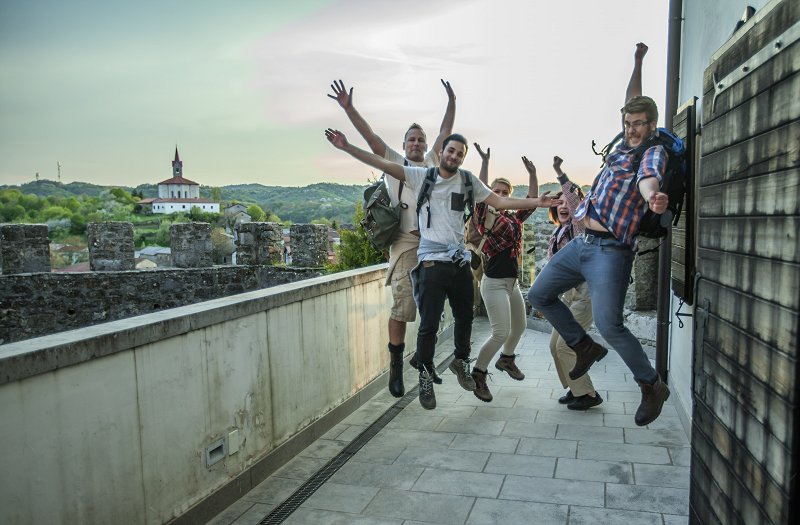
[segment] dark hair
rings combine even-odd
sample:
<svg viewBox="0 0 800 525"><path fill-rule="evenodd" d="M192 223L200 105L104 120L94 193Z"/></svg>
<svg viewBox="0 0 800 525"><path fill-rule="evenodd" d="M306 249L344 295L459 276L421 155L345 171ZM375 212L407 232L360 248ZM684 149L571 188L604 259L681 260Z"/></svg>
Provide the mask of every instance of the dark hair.
<svg viewBox="0 0 800 525"><path fill-rule="evenodd" d="M549 209L549 218L555 225L559 225L561 223L558 219L558 212L556 206L551 206ZM585 196L581 188L574 184L570 190L578 196L579 200L583 200ZM563 192L559 191L556 195L552 196L555 198L562 197Z"/></svg>
<svg viewBox="0 0 800 525"><path fill-rule="evenodd" d="M421 126L417 123L412 123L407 130L404 136L404 143L407 138L408 133L412 130L416 129L420 131L427 142L427 138L425 133Z"/></svg>
<svg viewBox="0 0 800 525"><path fill-rule="evenodd" d="M628 100L621 111L623 115L627 113L630 114L644 112L649 122L657 122L658 118L658 111L656 103L652 98L645 96L636 96Z"/></svg>
<svg viewBox="0 0 800 525"><path fill-rule="evenodd" d="M463 143L465 147L465 154L468 150L468 142L466 138L462 135L454 133L445 138L442 147L442 152L445 149L450 141L455 141Z"/></svg>

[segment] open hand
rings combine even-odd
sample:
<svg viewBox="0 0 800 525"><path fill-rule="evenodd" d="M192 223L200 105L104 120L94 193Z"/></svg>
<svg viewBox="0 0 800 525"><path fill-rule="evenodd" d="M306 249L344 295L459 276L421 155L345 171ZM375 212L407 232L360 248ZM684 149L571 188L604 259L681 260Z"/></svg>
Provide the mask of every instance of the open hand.
<svg viewBox="0 0 800 525"><path fill-rule="evenodd" d="M334 94L328 94L327 96L337 101L343 109L348 109L352 104L352 99L353 87L350 88L348 93L342 80L334 80L330 87Z"/></svg>
<svg viewBox="0 0 800 525"><path fill-rule="evenodd" d="M525 156L522 156L522 161L525 167L529 174L530 175L536 175L536 168L534 164Z"/></svg>
<svg viewBox="0 0 800 525"><path fill-rule="evenodd" d="M456 98L453 90L449 82L442 79L440 79L440 80L446 91L449 99L454 100Z"/></svg>
<svg viewBox="0 0 800 525"><path fill-rule="evenodd" d="M556 198L549 195L549 191L542 193L538 198L540 202L540 207L552 207L561 205L564 201L560 198Z"/></svg>
<svg viewBox="0 0 800 525"><path fill-rule="evenodd" d="M487 148L485 152L481 149L480 145L476 142L474 145L479 155L483 161L488 161L490 158L490 148Z"/></svg>
<svg viewBox="0 0 800 525"><path fill-rule="evenodd" d="M340 131L329 128L325 130L326 137L331 144L338 149L343 150L348 146L348 142L344 134Z"/></svg>

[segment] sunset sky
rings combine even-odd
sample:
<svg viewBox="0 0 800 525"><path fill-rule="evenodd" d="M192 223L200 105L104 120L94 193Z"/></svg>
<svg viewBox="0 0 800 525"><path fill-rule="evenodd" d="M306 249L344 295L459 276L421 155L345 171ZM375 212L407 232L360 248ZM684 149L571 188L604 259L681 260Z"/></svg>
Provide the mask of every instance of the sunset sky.
<svg viewBox="0 0 800 525"><path fill-rule="evenodd" d="M0 184L17 184L33 180L35 176L55 180L60 162L62 182L81 181L98 184L134 186L169 179L174 148L178 145L186 178L211 186L246 183L300 187L315 182L365 183L372 170L330 147L322 131L328 126L342 130L354 144L366 147L336 103L327 97L332 79L341 79L354 89L354 104L386 142L400 151L404 131L413 120L423 125L431 142L437 134L447 100L439 78L449 79L457 96L456 131L492 150L491 176L506 176L516 183L528 180L519 157L526 154L538 166L541 182L553 181L552 158L556 153L565 159L564 168L576 182L590 183L600 162L591 152L591 139L603 144L616 133L636 41L650 45L644 68L644 89L663 109L666 80L667 1L518 0L401 2L385 0L274 0L104 2L97 0L0 0ZM463 167L478 172L479 158L471 148Z"/></svg>

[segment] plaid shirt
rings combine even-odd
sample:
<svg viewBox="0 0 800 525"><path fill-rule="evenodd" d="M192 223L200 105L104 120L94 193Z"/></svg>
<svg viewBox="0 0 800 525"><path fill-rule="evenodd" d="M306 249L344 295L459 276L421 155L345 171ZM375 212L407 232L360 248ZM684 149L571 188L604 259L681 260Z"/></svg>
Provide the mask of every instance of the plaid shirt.
<svg viewBox="0 0 800 525"><path fill-rule="evenodd" d="M663 146L659 145L647 149L642 156L638 173L632 171L632 149L623 142L607 156L604 167L595 180L590 191L576 212L576 219L582 219L586 216L590 202L600 217L601 221L618 240L632 247L636 245L639 224L645 212L645 201L638 189L638 183L645 178L654 177L661 183L667 160L667 154Z"/></svg>
<svg viewBox="0 0 800 525"><path fill-rule="evenodd" d="M496 255L511 247L510 256L515 259L521 251L521 247L523 224L535 210L530 208L529 210L518 210L514 212L501 211L489 233L482 249L483 253L490 257ZM478 223L477 230L483 236L486 230L483 224L487 210L487 205L483 202L475 204L475 212Z"/></svg>
<svg viewBox="0 0 800 525"><path fill-rule="evenodd" d="M547 261L558 251L574 238L582 236L586 230L582 220L575 219L577 209L581 202L577 194L571 191L573 183L567 178L565 173L562 185L562 198L565 202L572 216L571 222L566 225L559 224L552 233L548 243Z"/></svg>

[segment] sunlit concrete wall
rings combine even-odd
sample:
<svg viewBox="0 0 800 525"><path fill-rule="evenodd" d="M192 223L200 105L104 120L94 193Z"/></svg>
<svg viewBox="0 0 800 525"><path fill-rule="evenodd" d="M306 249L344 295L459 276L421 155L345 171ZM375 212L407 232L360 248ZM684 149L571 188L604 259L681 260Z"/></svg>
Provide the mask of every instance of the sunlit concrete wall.
<svg viewBox="0 0 800 525"><path fill-rule="evenodd" d="M358 392L388 369L387 325L391 293L384 285L386 264L224 298L0 346L0 441L7 447L0 460L0 523L164 523L178 516L251 467L258 460ZM206 446L222 438L227 451L222 460L206 468ZM407 351L414 349L415 327L409 326Z"/></svg>

